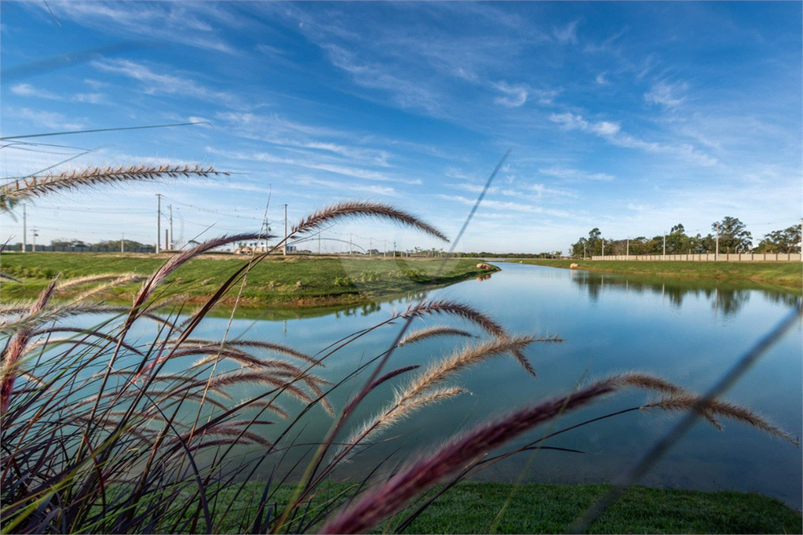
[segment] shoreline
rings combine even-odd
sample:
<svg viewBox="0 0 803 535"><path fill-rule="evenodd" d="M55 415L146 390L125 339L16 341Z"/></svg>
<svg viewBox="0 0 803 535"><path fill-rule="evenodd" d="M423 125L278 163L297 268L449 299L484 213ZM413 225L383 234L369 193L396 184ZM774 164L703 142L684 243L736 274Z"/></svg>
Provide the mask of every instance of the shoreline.
<svg viewBox="0 0 803 535"><path fill-rule="evenodd" d="M769 285L771 289L783 289L803 296L803 262L773 262L759 263L717 262L653 261L601 261L579 260L525 259L500 259L498 263L517 263L565 269L614 274L673 279L701 280L715 282L729 282L752 283L762 285ZM571 268L574 263L577 267Z"/></svg>

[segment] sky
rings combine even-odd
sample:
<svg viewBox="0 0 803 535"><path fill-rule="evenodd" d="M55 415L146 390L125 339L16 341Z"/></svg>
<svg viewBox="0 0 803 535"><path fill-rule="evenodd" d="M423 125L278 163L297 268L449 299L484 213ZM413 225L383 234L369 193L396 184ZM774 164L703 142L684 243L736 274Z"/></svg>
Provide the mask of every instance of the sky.
<svg viewBox="0 0 803 535"><path fill-rule="evenodd" d="M803 213L803 111L802 4L798 2L353 2L91 2L50 0L0 3L0 137L195 122L187 126L3 140L0 150L2 179L98 166L198 164L231 173L226 177L170 179L49 195L27 203L28 242L47 244L56 239L157 241L157 194L161 194L161 229L168 228L171 209L175 246L231 233L259 231L266 213L273 232L283 235L285 203L290 225L323 206L346 200L380 201L417 215L454 240L495 167L506 157L456 250L529 253L563 251L595 227L609 240L661 235L680 222L690 235L712 233L711 224L727 216L740 218L757 242L768 232L798 224ZM342 252L353 242L355 249L450 249L451 245L379 220L341 222L322 234L321 251ZM22 242L23 220L20 209L0 216L2 240ZM317 240L298 247L317 251Z"/></svg>

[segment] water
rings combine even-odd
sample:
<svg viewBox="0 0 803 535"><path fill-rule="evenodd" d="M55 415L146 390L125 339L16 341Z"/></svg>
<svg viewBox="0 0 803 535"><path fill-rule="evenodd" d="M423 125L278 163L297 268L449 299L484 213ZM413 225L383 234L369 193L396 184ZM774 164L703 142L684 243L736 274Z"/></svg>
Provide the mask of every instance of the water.
<svg viewBox="0 0 803 535"><path fill-rule="evenodd" d="M622 371L639 370L652 373L696 392L706 392L757 340L781 320L799 298L790 292L763 290L733 283L716 285L702 281L661 281L514 264L500 264L503 270L486 280L472 280L429 293L429 299L456 299L490 315L513 334L558 335L563 343L535 343L525 351L539 376L528 376L511 356L496 357L460 373L447 382L472 392L424 409L382 434L380 441L337 472L338 477L363 478L380 463L390 470L404 459L437 446L454 433L518 407L568 392L578 382ZM778 498L800 510L801 506L801 451L792 445L733 420L723 420L723 432L701 421L641 482L646 485L679 488L757 492ZM518 454L479 473L477 479L526 482L610 482L629 469L681 418L679 414L635 411L552 438L545 445L579 450L585 453L543 450ZM794 436L801 437L803 382L801 326L797 323L724 397L753 409ZM312 355L346 335L382 322L417 299L398 300L347 308L325 315L281 321L233 320L229 336L283 343ZM336 382L389 347L402 323L378 329L328 357L321 376ZM644 392L625 392L533 431L499 451L507 451L563 427L655 399ZM386 371L414 364L427 365L466 342L452 337L431 340L396 350ZM319 440L332 421L319 407L309 412L291 439L296 445ZM379 387L366 398L349 425L356 426L390 400L393 388L404 384L409 374ZM343 407L349 395L360 388L367 374L338 387L331 399L336 410ZM195 335L219 339L229 320L207 317ZM432 317L414 322L413 328L443 324L467 326L478 335L484 334L463 321ZM252 385L237 392L243 397L259 394L262 388ZM303 406L292 399L280 402L292 414ZM254 477L268 477L272 465L263 462Z"/></svg>

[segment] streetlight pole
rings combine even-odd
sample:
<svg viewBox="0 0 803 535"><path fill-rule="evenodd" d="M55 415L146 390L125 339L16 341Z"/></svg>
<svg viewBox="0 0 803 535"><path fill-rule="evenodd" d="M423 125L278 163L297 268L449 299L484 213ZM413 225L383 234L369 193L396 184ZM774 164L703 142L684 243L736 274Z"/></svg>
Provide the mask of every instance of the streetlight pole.
<svg viewBox="0 0 803 535"><path fill-rule="evenodd" d="M161 194L156 194L157 198L157 229L156 250L156 254L160 254L161 250L160 244L161 240L161 226L160 228L161 220L160 222L161 216Z"/></svg>
<svg viewBox="0 0 803 535"><path fill-rule="evenodd" d="M284 204L284 231L283 252L283 256L286 256L287 242L286 244L287 236L287 204Z"/></svg>
<svg viewBox="0 0 803 535"><path fill-rule="evenodd" d="M718 223L715 223L716 235L715 257L715 261L718 261L719 245L719 234Z"/></svg>
<svg viewBox="0 0 803 535"><path fill-rule="evenodd" d="M169 205L169 221L170 225L169 242L169 249L172 250L174 249L173 232L173 222L172 205Z"/></svg>

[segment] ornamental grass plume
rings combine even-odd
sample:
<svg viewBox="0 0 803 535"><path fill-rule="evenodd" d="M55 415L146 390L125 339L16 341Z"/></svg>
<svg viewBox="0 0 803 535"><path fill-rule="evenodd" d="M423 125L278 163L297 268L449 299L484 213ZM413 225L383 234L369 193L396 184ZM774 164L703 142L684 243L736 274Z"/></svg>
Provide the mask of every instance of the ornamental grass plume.
<svg viewBox="0 0 803 535"><path fill-rule="evenodd" d="M228 176L229 173L217 171L211 167L171 165L166 164L159 166L152 166L142 165L100 168L94 167L57 174L49 174L41 176L36 176L14 181L0 188L0 211L10 211L18 203L25 200L65 190L82 189L99 185L132 181L157 180L167 177L172 178L196 176L204 177L221 175Z"/></svg>
<svg viewBox="0 0 803 535"><path fill-rule="evenodd" d="M352 505L338 513L321 528L320 533L362 533L369 530L385 518L403 509L412 499L428 490L443 479L460 471L470 462L528 430L561 414L578 408L602 396L616 391L618 386L604 380L588 386L569 395L516 411L502 418L475 427L460 438L451 441L431 454L409 464L397 471L389 480L370 489Z"/></svg>
<svg viewBox="0 0 803 535"><path fill-rule="evenodd" d="M719 400L705 400L700 412L717 430L722 430L722 426L713 418L714 415L736 420L761 430L769 434L791 443L799 447L799 440L793 437L789 433L770 423L763 417L751 410L736 404ZM697 410L698 405L704 401L701 396L687 392L680 392L647 404L641 407L645 410L653 409L671 411L682 411Z"/></svg>
<svg viewBox="0 0 803 535"><path fill-rule="evenodd" d="M395 223L399 223L414 228L448 243L449 239L440 231L417 217L389 205L372 202L360 202L350 201L336 204L318 211L305 218L293 228L291 234L303 234L319 228L323 225L341 219L369 217L389 220Z"/></svg>

